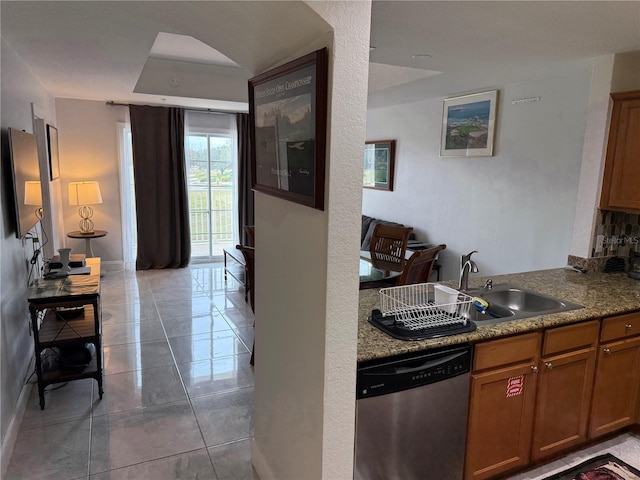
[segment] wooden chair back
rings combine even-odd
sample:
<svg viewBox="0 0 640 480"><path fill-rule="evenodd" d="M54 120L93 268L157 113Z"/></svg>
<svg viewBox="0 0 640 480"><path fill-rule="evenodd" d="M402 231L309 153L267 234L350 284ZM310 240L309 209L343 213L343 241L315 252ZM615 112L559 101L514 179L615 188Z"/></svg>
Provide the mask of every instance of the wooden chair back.
<svg viewBox="0 0 640 480"><path fill-rule="evenodd" d="M244 229L246 236L247 242L247 246L254 247L255 245L255 226L251 225L246 225L245 224Z"/></svg>
<svg viewBox="0 0 640 480"><path fill-rule="evenodd" d="M410 235L412 231L412 227L405 227L389 225L380 223L376 225L371 239L370 248L371 257L372 261L377 261L401 264L405 262L405 255L407 243Z"/></svg>
<svg viewBox="0 0 640 480"><path fill-rule="evenodd" d="M439 252L447 247L445 243L431 248L420 251L416 251L409 259L396 283L397 286L424 283L428 282Z"/></svg>
<svg viewBox="0 0 640 480"><path fill-rule="evenodd" d="M246 276L245 281L249 291L249 297L251 309L255 314L255 281L254 283L255 275L255 248L253 247L242 245L236 245L236 248L241 251L245 259L246 269ZM250 364L254 366L254 360L255 342L251 354Z"/></svg>

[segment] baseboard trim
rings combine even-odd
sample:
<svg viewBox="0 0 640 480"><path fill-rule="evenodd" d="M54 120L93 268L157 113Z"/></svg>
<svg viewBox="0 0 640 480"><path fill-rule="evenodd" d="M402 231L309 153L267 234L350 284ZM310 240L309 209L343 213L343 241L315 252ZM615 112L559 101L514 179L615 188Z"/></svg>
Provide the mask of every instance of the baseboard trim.
<svg viewBox="0 0 640 480"><path fill-rule="evenodd" d="M22 388L13 414L9 423L6 435L2 442L0 453L0 478L5 478L7 469L13 452L22 420L28 401L33 384L34 383L25 383Z"/></svg>
<svg viewBox="0 0 640 480"><path fill-rule="evenodd" d="M106 271L121 271L125 269L125 266L123 261L101 261L101 268L105 270Z"/></svg>
<svg viewBox="0 0 640 480"><path fill-rule="evenodd" d="M258 474L261 480L276 480L266 460L260 450L254 438L252 437L250 442L251 450L251 461L254 468Z"/></svg>

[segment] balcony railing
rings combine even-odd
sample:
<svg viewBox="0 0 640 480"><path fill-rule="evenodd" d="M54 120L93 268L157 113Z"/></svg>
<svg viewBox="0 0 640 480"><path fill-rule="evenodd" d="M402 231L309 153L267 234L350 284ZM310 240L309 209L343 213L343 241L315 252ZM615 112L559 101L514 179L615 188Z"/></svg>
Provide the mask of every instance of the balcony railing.
<svg viewBox="0 0 640 480"><path fill-rule="evenodd" d="M214 186L211 190L211 203L208 202L208 190L206 186L196 186L190 185L189 196L192 257L205 257L222 255L222 249L235 245L233 234L235 218L233 214L233 190L231 186Z"/></svg>

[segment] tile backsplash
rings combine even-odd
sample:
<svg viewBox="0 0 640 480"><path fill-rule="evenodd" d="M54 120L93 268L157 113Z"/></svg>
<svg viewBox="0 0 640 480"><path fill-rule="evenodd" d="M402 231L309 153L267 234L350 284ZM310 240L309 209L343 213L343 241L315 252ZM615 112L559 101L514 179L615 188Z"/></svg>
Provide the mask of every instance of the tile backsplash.
<svg viewBox="0 0 640 480"><path fill-rule="evenodd" d="M635 214L602 210L598 210L594 235L594 247L592 250L592 257L602 257L617 256L627 258L633 251L640 251L640 214ZM601 235L602 247L602 251L596 254L596 243Z"/></svg>

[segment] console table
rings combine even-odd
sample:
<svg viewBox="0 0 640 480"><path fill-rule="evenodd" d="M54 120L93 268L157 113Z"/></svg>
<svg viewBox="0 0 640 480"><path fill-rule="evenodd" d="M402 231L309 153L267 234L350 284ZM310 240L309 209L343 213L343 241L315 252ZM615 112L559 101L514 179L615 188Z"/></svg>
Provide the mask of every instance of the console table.
<svg viewBox="0 0 640 480"><path fill-rule="evenodd" d="M248 298L248 293L250 286L247 280L248 277L246 269L245 259L241 251L235 248L223 248L224 260L224 273L225 283L227 280L227 275L229 275L245 287L245 302Z"/></svg>
<svg viewBox="0 0 640 480"><path fill-rule="evenodd" d="M72 275L65 277L49 279L36 279L28 289L28 298L32 329L34 340L35 362L40 406L42 410L45 406L44 393L47 385L86 378L93 378L97 381L100 399L103 394L103 382L100 293L100 258L86 258L86 264L91 270L90 275ZM94 344L95 352L87 365L78 364L68 365L62 368L44 371L42 352L49 348L63 349L68 348L80 350L87 344Z"/></svg>

